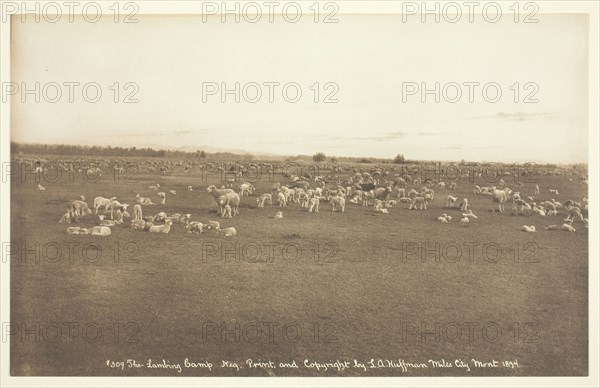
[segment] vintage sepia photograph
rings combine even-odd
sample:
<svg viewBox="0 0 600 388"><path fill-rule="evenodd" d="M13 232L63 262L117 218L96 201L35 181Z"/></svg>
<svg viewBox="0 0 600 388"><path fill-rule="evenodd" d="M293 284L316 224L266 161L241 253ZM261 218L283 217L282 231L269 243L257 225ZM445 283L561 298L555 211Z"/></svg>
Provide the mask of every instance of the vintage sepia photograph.
<svg viewBox="0 0 600 388"><path fill-rule="evenodd" d="M466 1L176 1L1 1L1 157L2 161L1 366L2 386L508 386L598 386L598 3L585 1Z"/></svg>

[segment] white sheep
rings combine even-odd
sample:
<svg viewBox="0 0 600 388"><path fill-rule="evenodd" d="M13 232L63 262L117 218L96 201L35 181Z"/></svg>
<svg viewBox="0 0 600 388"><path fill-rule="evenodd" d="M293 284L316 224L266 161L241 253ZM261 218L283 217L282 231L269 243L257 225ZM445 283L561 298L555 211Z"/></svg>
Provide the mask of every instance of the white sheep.
<svg viewBox="0 0 600 388"><path fill-rule="evenodd" d="M133 220L142 220L143 216L142 215L142 208L140 204L135 204L133 208L133 211L134 215Z"/></svg>
<svg viewBox="0 0 600 388"><path fill-rule="evenodd" d="M470 221L469 218L470 217L463 217L462 219L461 217L460 224L463 226L468 226Z"/></svg>
<svg viewBox="0 0 600 388"><path fill-rule="evenodd" d="M152 185L148 187L148 188L152 190L156 190L157 191L159 189L160 185L158 182L156 185Z"/></svg>
<svg viewBox="0 0 600 388"><path fill-rule="evenodd" d="M110 209L110 204L118 198L116 197L107 198L101 197L99 196L94 199L94 214L98 214L98 210L102 207L105 211L109 211Z"/></svg>
<svg viewBox="0 0 600 388"><path fill-rule="evenodd" d="M278 193L277 191L277 200L279 207L287 207L287 200L286 196L283 192L279 191Z"/></svg>
<svg viewBox="0 0 600 388"><path fill-rule="evenodd" d="M550 225L545 228L547 230L558 230L561 228L557 225Z"/></svg>
<svg viewBox="0 0 600 388"><path fill-rule="evenodd" d="M169 193L173 195L176 195L176 190L169 190Z"/></svg>
<svg viewBox="0 0 600 388"><path fill-rule="evenodd" d="M142 197L138 194L136 194L136 199L137 203L144 205L156 205L155 202L154 204L150 198Z"/></svg>
<svg viewBox="0 0 600 388"><path fill-rule="evenodd" d="M283 212L279 211L275 214L274 218L279 219L283 218Z"/></svg>
<svg viewBox="0 0 600 388"><path fill-rule="evenodd" d="M264 207L265 202L268 201L271 206L273 202L272 199L272 195L270 194L263 194L259 197L257 197L256 202L258 203L258 207Z"/></svg>
<svg viewBox="0 0 600 388"><path fill-rule="evenodd" d="M469 208L469 203L467 198L463 198L460 204L459 203L460 209L460 210L464 212L468 210Z"/></svg>
<svg viewBox="0 0 600 388"><path fill-rule="evenodd" d="M135 219L131 221L131 228L136 229L144 229L146 222L142 219Z"/></svg>
<svg viewBox="0 0 600 388"><path fill-rule="evenodd" d="M95 226L89 229L88 230L89 234L99 236L107 236L112 234L110 233L112 233L110 228L105 226Z"/></svg>
<svg viewBox="0 0 600 388"><path fill-rule="evenodd" d="M187 189L187 190L191 192L192 190L193 192L193 187L192 186L188 186Z"/></svg>
<svg viewBox="0 0 600 388"><path fill-rule="evenodd" d="M64 214L59 222L60 223L65 223L70 224L71 222L71 220L70 213L68 212Z"/></svg>
<svg viewBox="0 0 600 388"><path fill-rule="evenodd" d="M315 196L309 200L309 212L319 213L319 211L320 197Z"/></svg>
<svg viewBox="0 0 600 388"><path fill-rule="evenodd" d="M151 226L149 230L150 233L169 233L171 228L172 222L171 220L167 219L164 225L156 226L158 225Z"/></svg>
<svg viewBox="0 0 600 388"><path fill-rule="evenodd" d="M40 184L38 184L36 188L39 191L44 191L47 189L44 187Z"/></svg>
<svg viewBox="0 0 600 388"><path fill-rule="evenodd" d="M525 232L532 233L536 232L536 230L535 226L531 226L523 225L520 229L520 230Z"/></svg>
<svg viewBox="0 0 600 388"><path fill-rule="evenodd" d="M186 225L186 229L188 229L188 233L202 234L203 230L208 226L206 225L205 225L200 222L194 221Z"/></svg>
<svg viewBox="0 0 600 388"><path fill-rule="evenodd" d="M462 213L462 217L466 217L476 219L478 219L478 216L475 215L472 211L473 210L470 210L465 213Z"/></svg>
<svg viewBox="0 0 600 388"><path fill-rule="evenodd" d="M164 192L158 192L157 195L160 199L160 202L163 206L166 202L166 193Z"/></svg>
<svg viewBox="0 0 600 388"><path fill-rule="evenodd" d="M331 206L332 204L332 212L335 212L337 208L338 209L342 212L346 211L345 210L345 198L339 196L335 196L337 197L333 197L330 201Z"/></svg>
<svg viewBox="0 0 600 388"><path fill-rule="evenodd" d="M559 195L558 189L549 189L550 193L553 194Z"/></svg>
<svg viewBox="0 0 600 388"><path fill-rule="evenodd" d="M408 209L410 210L415 209L422 210L427 209L427 206L426 201L424 197L416 196L418 197L413 197Z"/></svg>
<svg viewBox="0 0 600 388"><path fill-rule="evenodd" d="M447 198L446 207L453 207L456 202L458 199L458 198L451 195L448 195Z"/></svg>
<svg viewBox="0 0 600 388"><path fill-rule="evenodd" d="M561 230L572 232L575 232L576 230L575 228L570 225L566 223L561 226Z"/></svg>

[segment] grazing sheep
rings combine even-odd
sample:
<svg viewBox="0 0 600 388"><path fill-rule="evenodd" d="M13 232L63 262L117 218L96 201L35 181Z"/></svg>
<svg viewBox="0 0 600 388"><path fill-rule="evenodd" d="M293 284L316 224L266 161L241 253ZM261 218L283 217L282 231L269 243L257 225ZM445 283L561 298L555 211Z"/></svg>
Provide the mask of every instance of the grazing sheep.
<svg viewBox="0 0 600 388"><path fill-rule="evenodd" d="M532 233L536 232L536 230L535 226L531 226L523 225L520 229L520 230L525 232Z"/></svg>
<svg viewBox="0 0 600 388"><path fill-rule="evenodd" d="M264 207L264 203L268 200L269 204L272 204L272 195L270 194L263 194L259 197L257 197L256 201L258 205L257 207Z"/></svg>
<svg viewBox="0 0 600 388"><path fill-rule="evenodd" d="M419 210L426 210L427 206L425 198L423 197L418 196L413 198L409 206L408 210L414 210L412 209Z"/></svg>
<svg viewBox="0 0 600 388"><path fill-rule="evenodd" d="M337 197L333 197L330 201L331 206L332 204L332 212L335 212L337 208L338 209L342 212L346 211L345 210L345 198L339 196L335 196Z"/></svg>
<svg viewBox="0 0 600 388"><path fill-rule="evenodd" d="M100 197L96 197L94 200L94 214L98 214L98 210L102 207L106 211L108 211L110 207L111 202L117 199L115 198L117 197L113 197L109 199L108 198Z"/></svg>
<svg viewBox="0 0 600 388"><path fill-rule="evenodd" d="M283 212L279 211L275 214L274 218L279 219L283 218Z"/></svg>
<svg viewBox="0 0 600 388"><path fill-rule="evenodd" d="M89 208L86 202L78 200L74 200L69 202L68 207L68 212L70 215L70 217L81 216L85 214L92 214L92 212Z"/></svg>
<svg viewBox="0 0 600 388"><path fill-rule="evenodd" d="M172 223L172 221L167 219L164 225L157 226L155 225L150 227L149 232L152 233L169 233Z"/></svg>
<svg viewBox="0 0 600 388"><path fill-rule="evenodd" d="M142 208L140 204L136 204L135 206L134 204L133 211L134 215L133 220L142 220Z"/></svg>
<svg viewBox="0 0 600 388"><path fill-rule="evenodd" d="M44 191L47 189L44 187L40 184L38 184L36 188L39 191Z"/></svg>
<svg viewBox="0 0 600 388"><path fill-rule="evenodd" d="M239 186L239 191L238 193L240 197L246 196L250 196L254 191L255 189L253 185L247 182L246 182Z"/></svg>
<svg viewBox="0 0 600 388"><path fill-rule="evenodd" d="M572 232L575 232L576 230L575 228L570 225L566 223L561 226L561 230Z"/></svg>

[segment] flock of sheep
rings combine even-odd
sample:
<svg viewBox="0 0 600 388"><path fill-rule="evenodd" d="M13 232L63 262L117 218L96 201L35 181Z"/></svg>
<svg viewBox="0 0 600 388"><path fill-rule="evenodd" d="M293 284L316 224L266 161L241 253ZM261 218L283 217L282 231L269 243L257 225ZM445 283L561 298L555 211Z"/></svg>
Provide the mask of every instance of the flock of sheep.
<svg viewBox="0 0 600 388"><path fill-rule="evenodd" d="M389 214L391 209L405 204L408 210L427 211L436 196L435 190L452 192L457 189L458 182L450 183L429 179L424 182L419 179L377 170L369 172L355 170L354 174L345 179L333 179L323 176L288 176L286 184L274 183L269 193L257 193L253 184L245 182L237 187L237 193L233 188L234 180L227 180L228 187L211 185L205 191L213 198L218 209L217 215L223 219L230 219L240 215L240 206L245 197L254 197L257 209L263 209L266 205L278 207L274 218L283 218L283 211L295 204L311 213L319 213L319 205L323 202L328 203L332 212L345 212L348 203L372 208L376 213ZM143 230L153 233L169 233L174 224L183 224L188 233L200 233L211 230L225 237L235 236L238 232L232 227L222 229L219 222L211 221L205 223L191 220L191 214L168 214L161 212L143 218L143 206L157 205L152 198L136 194L132 217L129 212L130 206L114 197L109 198L99 197L94 198L92 210L85 201L85 196L69 202L67 211L61 219L60 223L78 223L81 216L94 215L97 225L90 228L68 227L67 234L111 235L111 228L129 220L131 228ZM582 197L581 201L567 200L561 203L553 198L536 203L535 198L540 195L539 184L528 188L531 192L527 194L520 193L527 188L520 182L518 191L510 189L502 178L496 186L482 187L475 185L473 195L489 196L492 212L504 212L506 203L511 204L513 212L544 217L556 217L562 212L567 216L559 222L547 226L545 230L559 230L575 232L573 222L580 221L587 229L587 199ZM445 209L458 211L460 215L456 218L460 226L469 226L472 219L478 219L467 198L460 199L450 194L446 196ZM160 191L160 183L147 188L156 194L156 201L163 206L166 202L167 192ZM431 218L442 223L452 223L453 217L444 212L441 216ZM535 226L522 225L519 230L531 233L536 232ZM558 196L558 189L547 189L551 195ZM169 195L176 195L176 190L168 190ZM38 190L44 190L42 186L38 184ZM194 190L188 186L189 192Z"/></svg>

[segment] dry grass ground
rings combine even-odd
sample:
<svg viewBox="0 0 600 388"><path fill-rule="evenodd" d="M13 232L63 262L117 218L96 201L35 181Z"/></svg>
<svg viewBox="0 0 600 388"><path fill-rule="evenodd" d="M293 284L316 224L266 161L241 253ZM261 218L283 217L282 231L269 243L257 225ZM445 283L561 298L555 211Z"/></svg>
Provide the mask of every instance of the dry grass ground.
<svg viewBox="0 0 600 388"><path fill-rule="evenodd" d="M284 210L284 219L274 219L276 205L256 208L255 197L243 197L240 216L220 223L237 228L238 236L229 240L207 232L200 235L188 234L182 225L174 225L170 234L157 235L117 225L109 237L66 235L66 225L57 223L66 210L66 199L85 195L90 206L95 196L115 197L133 205L136 193L158 199L148 186L158 182L164 190L177 189L177 195L168 195L166 205L144 206L144 216L162 211L192 214L192 220L216 220L216 206L205 188L212 183L181 171L168 176L136 174L137 183L113 182L109 177L95 184L82 181L43 184L47 191L35 191L35 182L12 181L11 240L21 249L11 257L11 321L19 330L11 336L11 367L12 375L130 375L267 376L267 369L243 366L247 359L298 362L300 369L273 369L272 374L305 376L450 375L587 375L588 233L580 222L575 233L544 231L548 224L561 224L564 213L556 217L514 215L491 213L490 197L473 195L470 181L459 181L457 190L437 190L433 204L425 211L409 211L406 204L398 204L387 214L377 214L372 208L347 203L346 213L331 213L328 203L321 203L320 214L312 214L295 203ZM429 369L382 368L316 371L302 366L305 359L317 361L389 359L428 363ZM182 371L140 368L117 369L106 366L106 360L125 361L132 358L145 365L149 358L157 362L212 361L213 371L193 367ZM559 188L558 201L587 197L585 186L562 177L541 176L542 198L550 199L548 188ZM460 198L468 197L478 218L465 228L458 225L459 211L444 209L446 195L450 193ZM467 372L454 366L455 359L491 361L518 360L519 368L479 368ZM429 250L437 246L452 256L457 243L463 252L459 261L430 252L424 258L414 253L414 243L426 243ZM102 256L96 261L85 260L82 252L86 243L98 246ZM239 372L220 368L221 360L233 361L244 367ZM432 369L429 360L450 361L454 367ZM449 225L434 220L445 211L455 217ZM62 246L62 257L53 263L53 242ZM258 193L270 192L271 182L257 182ZM538 233L519 232L522 224L537 226ZM500 257L491 248L485 260L482 247L501 247ZM43 252L24 254L24 247L31 249L38 243ZM263 251L260 260L252 260L257 246ZM72 339L65 323L75 322ZM220 323L233 330L220 335ZM532 194L532 184L520 190ZM475 247L471 261L467 246ZM266 259L270 247L274 249L272 259ZM32 332L24 336L22 323ZM56 341L56 323L62 328ZM94 340L98 327L102 335ZM82 219L82 226L93 225ZM69 242L73 250L69 261ZM185 190L191 184L196 191Z"/></svg>

